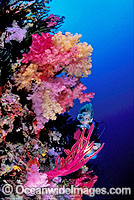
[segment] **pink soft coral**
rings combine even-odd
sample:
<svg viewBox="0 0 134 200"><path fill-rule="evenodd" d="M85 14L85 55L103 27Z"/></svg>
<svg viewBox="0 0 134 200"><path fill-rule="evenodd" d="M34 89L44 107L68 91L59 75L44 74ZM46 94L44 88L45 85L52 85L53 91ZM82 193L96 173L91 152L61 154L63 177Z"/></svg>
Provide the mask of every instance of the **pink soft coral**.
<svg viewBox="0 0 134 200"><path fill-rule="evenodd" d="M34 64L38 65L38 71L44 73L44 78L42 74L42 79L46 80L46 77L52 77L58 73L59 72L63 71L70 76L82 77L86 77L91 73L90 68L92 67L90 55L91 57L92 47L86 43L79 43L80 39L81 36L77 34L73 36L73 35L69 33L63 34L60 31L58 34L52 35L48 33L41 33L41 35L35 34L32 35L33 40L32 41L32 45L30 46L30 50L27 54L23 54L23 58L22 63L26 63L30 62ZM52 21L54 20L58 20L58 18L53 16L52 15L51 20L52 20L49 25L56 25L54 24L58 22Z"/></svg>
<svg viewBox="0 0 134 200"><path fill-rule="evenodd" d="M24 187L45 187L49 186L48 182L48 178L46 173L43 174L38 172L31 173L30 171L30 173L28 172L26 184L25 182Z"/></svg>
<svg viewBox="0 0 134 200"><path fill-rule="evenodd" d="M82 90L84 90L87 88L81 83L79 84L72 89L72 88L67 87L64 89L65 90L61 92L61 95L60 95L56 98L57 100L60 104L63 109L63 112L65 112L67 107L72 107L73 105L73 103L74 99L78 99L77 98L81 101L79 102L82 103L86 101L90 101L88 102L92 101L89 99L93 98L95 93L91 93L87 94L85 93L83 94Z"/></svg>
<svg viewBox="0 0 134 200"><path fill-rule="evenodd" d="M45 71L46 75L48 76L53 75L55 75L52 73L55 73L59 71L65 67L65 65L69 65L73 60L76 56L78 54L77 47L73 47L68 51L60 52L61 48L60 46L56 47L52 42L52 38L53 36L48 33L41 33L41 35L36 34L32 35L33 41L32 39L32 44L30 47L30 52L29 50L28 54L23 54L23 58L22 63L26 63L30 62L38 65L38 70L41 71ZM46 70L49 69L48 71ZM47 74L48 72L48 75Z"/></svg>
<svg viewBox="0 0 134 200"><path fill-rule="evenodd" d="M33 109L36 115L37 123L37 128L38 130L43 128L45 123L50 119L55 120L56 116L57 112L59 114L63 113L71 107L73 106L74 100L78 98L79 99L81 103L86 101L90 101L90 99L94 97L94 93L85 94L87 93L82 94L84 93L81 91L86 89L86 87L81 83L78 84L78 79L74 77L67 77L63 76L61 77L56 77L55 79L49 78L48 81L44 81L38 86L37 84L33 89L33 94L28 97L27 99L32 99L33 105Z"/></svg>
<svg viewBox="0 0 134 200"><path fill-rule="evenodd" d="M22 63L28 63L29 61L36 62L39 57L43 54L46 49L48 49L54 45L52 45L52 41L51 39L52 37L53 36L48 33L41 33L41 36L37 34L33 34L32 37L33 41L32 39L32 45L30 46L30 50L28 54L23 54L23 58Z"/></svg>

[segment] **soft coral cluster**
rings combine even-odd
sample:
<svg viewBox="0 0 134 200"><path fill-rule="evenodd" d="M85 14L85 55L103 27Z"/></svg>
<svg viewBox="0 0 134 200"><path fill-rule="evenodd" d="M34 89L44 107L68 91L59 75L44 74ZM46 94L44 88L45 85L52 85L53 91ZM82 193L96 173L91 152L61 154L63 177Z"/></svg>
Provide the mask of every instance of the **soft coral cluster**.
<svg viewBox="0 0 134 200"><path fill-rule="evenodd" d="M28 54L23 54L23 58L22 62L25 63L31 62L38 65L38 70L41 71L45 72L45 74L49 77L50 76L54 76L56 72L60 71L66 65L70 64L77 53L78 55L77 49L76 47L72 47L69 52L61 52L61 47L59 46L55 47L52 42L52 38L53 36L48 33L41 33L41 35L35 34L31 37L33 37L32 45L30 46L30 50ZM46 74L47 71L48 74ZM48 69L50 70L47 70Z"/></svg>
<svg viewBox="0 0 134 200"><path fill-rule="evenodd" d="M80 40L81 35L75 34L74 37L71 33L66 33L65 35L60 32L54 35L54 36L48 33L41 33L41 35L35 34L33 36L32 45L30 46L30 50L27 54L23 54L23 58L22 63L26 63L30 62L38 65L38 70L44 72L46 76L50 77L51 76L53 77L56 73L62 70L66 73L70 75L75 75L76 77L80 77L91 74L90 73L91 63L90 55L91 57L92 48L90 44L89 46L86 42L82 43L78 43Z"/></svg>
<svg viewBox="0 0 134 200"><path fill-rule="evenodd" d="M37 130L42 129L45 123L49 121L49 119L56 120L56 114L60 114L68 111L70 107L73 107L74 99L79 99L81 103L88 101L94 96L94 92L88 94L81 92L87 88L80 82L80 78L84 76L86 77L90 74L91 62L91 57L92 47L85 42L80 44L81 35L77 34L73 35L68 32L62 35L62 32L58 32L58 33L54 35L47 33L41 33L41 35L35 34L32 35L32 43L30 47L30 51L26 54L25 52L23 55L22 63L26 63L25 64L15 78L15 82L19 89L26 88L29 92L32 88L32 94L29 95L28 100L32 99L33 105L33 109L36 115L37 125ZM51 16L52 19L58 20L55 16Z"/></svg>
<svg viewBox="0 0 134 200"><path fill-rule="evenodd" d="M16 77L14 76L17 88L17 90L19 90L23 88L26 88L28 92L31 89L32 81L37 82L35 83L40 84L41 80L40 77L42 74L41 72L37 72L37 70L38 66L35 64L30 64L28 67L24 66L21 68L20 72L16 74Z"/></svg>
<svg viewBox="0 0 134 200"><path fill-rule="evenodd" d="M61 48L61 52L68 51L70 51L71 48L76 48L78 52L78 54L76 54L74 60L73 58L71 63L70 61L70 64L66 66L67 74L73 76L71 75L75 75L77 77L87 77L91 72L90 70L92 66L91 61L91 53L93 50L93 48L85 42L81 43L80 44L80 39L82 35L77 33L73 36L70 32L66 32L65 35L60 32L59 32L52 37L53 42L56 47L60 46Z"/></svg>
<svg viewBox="0 0 134 200"><path fill-rule="evenodd" d="M41 33L41 35L35 34L32 35L32 45L28 48L30 48L30 50L28 54L23 54L23 58L22 62L27 63L30 61L34 62L32 63L36 62L37 62L37 61L42 54L43 54L46 49L50 49L52 47L52 43L51 41L52 35L51 35L48 33Z"/></svg>
<svg viewBox="0 0 134 200"><path fill-rule="evenodd" d="M57 25L58 21L60 21L60 18L57 16L52 14L50 15L45 19L44 20L45 22L47 20L46 24L47 22L47 27L52 27L56 25Z"/></svg>
<svg viewBox="0 0 134 200"><path fill-rule="evenodd" d="M90 98L93 98L94 93L85 94L87 93L82 94L84 93L81 91L86 89L86 88L82 83L78 84L77 83L77 78L73 77L68 77L62 76L64 77L57 77L54 79L50 78L49 81L45 81L40 84L42 85L37 86L36 84L34 88L33 89L33 94L29 94L28 100L32 99L33 104L33 108L36 114L37 122L37 129L43 128L43 124L44 124L50 119L55 120L56 118L56 114L60 114L65 112L68 108L73 106L73 100L77 98L82 102L86 101L90 101Z"/></svg>
<svg viewBox="0 0 134 200"><path fill-rule="evenodd" d="M26 36L26 32L28 31L24 28L20 28L17 23L13 23L12 26L13 27L7 27L6 29L7 35L5 41L7 43L9 43L11 40L15 40L19 42L19 43L23 41L23 40Z"/></svg>

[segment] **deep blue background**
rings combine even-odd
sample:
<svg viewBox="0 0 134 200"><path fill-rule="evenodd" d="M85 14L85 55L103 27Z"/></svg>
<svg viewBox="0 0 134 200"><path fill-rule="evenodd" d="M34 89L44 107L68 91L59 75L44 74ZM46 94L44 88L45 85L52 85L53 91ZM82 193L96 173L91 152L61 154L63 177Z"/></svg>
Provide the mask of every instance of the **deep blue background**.
<svg viewBox="0 0 134 200"><path fill-rule="evenodd" d="M61 16L65 16L65 22L60 29L63 32L67 31L73 34L77 33L82 34L82 42L88 42L94 49L92 56L92 74L87 78L82 79L82 81L87 87L87 92L95 92L96 94L92 102L95 113L95 119L98 121L105 121L107 124L107 128L101 139L101 141L105 142L105 146L98 156L93 162L98 166L98 181L95 185L95 187L132 187L134 163L134 139L133 100L133 71L132 67L133 63L132 57L133 53L133 0L82 0L84 1L76 0L53 0L50 5L51 9L51 13L60 15ZM75 118L81 106L80 101L75 101L75 106L70 110L70 114ZM108 196L100 196L95 199L108 199ZM115 199L125 199L122 196L116 196ZM109 199L114 199L111 195Z"/></svg>

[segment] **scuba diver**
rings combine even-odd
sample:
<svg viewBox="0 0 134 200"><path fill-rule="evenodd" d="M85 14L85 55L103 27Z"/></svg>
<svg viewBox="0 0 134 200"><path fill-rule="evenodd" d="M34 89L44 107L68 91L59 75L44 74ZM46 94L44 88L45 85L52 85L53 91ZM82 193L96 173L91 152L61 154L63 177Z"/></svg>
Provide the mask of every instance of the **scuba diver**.
<svg viewBox="0 0 134 200"><path fill-rule="evenodd" d="M94 141L94 145L92 149L90 154L86 155L86 157L92 155L95 151L99 149L101 145L98 133L98 129L97 122L95 122L94 118L93 120L94 114L93 107L91 103L84 105L80 110L78 115L77 116L77 120L78 120L80 124L77 125L78 129L74 134L74 139L77 140L79 139L83 129L85 128L86 129L85 132L85 137L87 137L89 130L91 125L94 124L94 129L92 134L91 135L90 142ZM97 155L93 157L91 158L94 159L95 159Z"/></svg>
<svg viewBox="0 0 134 200"><path fill-rule="evenodd" d="M89 104L86 104L82 107L77 115L76 119L73 118L66 112L63 114L58 115L56 120L50 120L46 125L46 130L47 128L47 127L52 130L56 130L60 133L62 133L62 136L59 142L59 145L58 143L53 141L53 147L58 149L58 147L62 147L64 149L71 149L72 147L80 137L82 132L83 128L85 128L85 132L84 136L87 137L91 125L94 124L93 132L92 133L90 139L90 144L93 140L94 141L94 145L91 152L94 153L93 151L97 151L101 145L100 138L100 137L103 133L105 131L105 127L99 126L103 123L103 126L105 123L103 122L96 122L94 118L94 114L93 107L91 103L87 103ZM47 139L47 137L44 133L41 133L41 137L43 137L43 141ZM66 157L66 155L64 151L63 150L62 156ZM92 159L96 157L95 155ZM51 146L51 141L50 144Z"/></svg>
<svg viewBox="0 0 134 200"><path fill-rule="evenodd" d="M94 141L94 145L92 149L90 154L86 155L86 157L92 155L95 151L99 149L101 145L98 132L99 128L98 129L98 124L94 119L94 114L93 107L91 103L84 105L80 110L78 115L77 116L77 120L78 120L80 124L77 125L78 129L74 134L74 139L77 140L79 139L83 129L85 128L86 129L85 132L85 137L87 137L91 125L94 124L94 129L91 135L90 142ZM96 155L91 158L94 159L98 156Z"/></svg>
<svg viewBox="0 0 134 200"><path fill-rule="evenodd" d="M62 127L62 129L58 129L62 134L64 137L64 141L66 142L63 147L66 149L71 148L76 142L80 137L82 132L83 128L85 128L85 132L84 136L87 137L91 125L94 124L93 132L92 133L90 139L90 144L93 140L94 141L94 145L93 150L96 151L101 145L100 138L101 136L104 132L106 128L106 126L105 122L96 122L94 118L94 114L93 107L91 103L87 103L89 104L85 104L80 110L76 118L76 119L71 118L68 114L69 113L65 113L57 118L56 125ZM61 122L63 124L60 126ZM103 124L103 126L100 125ZM60 143L61 145L61 140Z"/></svg>

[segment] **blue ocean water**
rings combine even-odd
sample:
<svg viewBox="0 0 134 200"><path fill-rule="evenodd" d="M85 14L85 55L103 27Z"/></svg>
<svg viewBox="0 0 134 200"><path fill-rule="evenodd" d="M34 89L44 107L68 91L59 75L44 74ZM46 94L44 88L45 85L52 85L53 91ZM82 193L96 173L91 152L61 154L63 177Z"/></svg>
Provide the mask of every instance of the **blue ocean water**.
<svg viewBox="0 0 134 200"><path fill-rule="evenodd" d="M65 22L60 29L63 32L70 32L73 34L77 33L82 34L81 41L91 44L94 50L92 56L92 74L87 78L82 79L82 81L87 87L87 92L95 92L96 94L92 102L95 114L95 119L98 121L105 121L107 124L107 128L100 141L105 142L104 149L99 154L96 159L92 161L97 165L98 171L98 181L94 187L132 187L133 183L134 152L133 148L134 142L134 130L133 87L133 7L133 0L86 0L82 1L78 0L77 1L71 0L53 0L50 5L51 9L51 13L65 16ZM82 105L76 100L74 107L70 110L70 114L75 118L79 110ZM95 199L125 199L125 196L99 196Z"/></svg>

